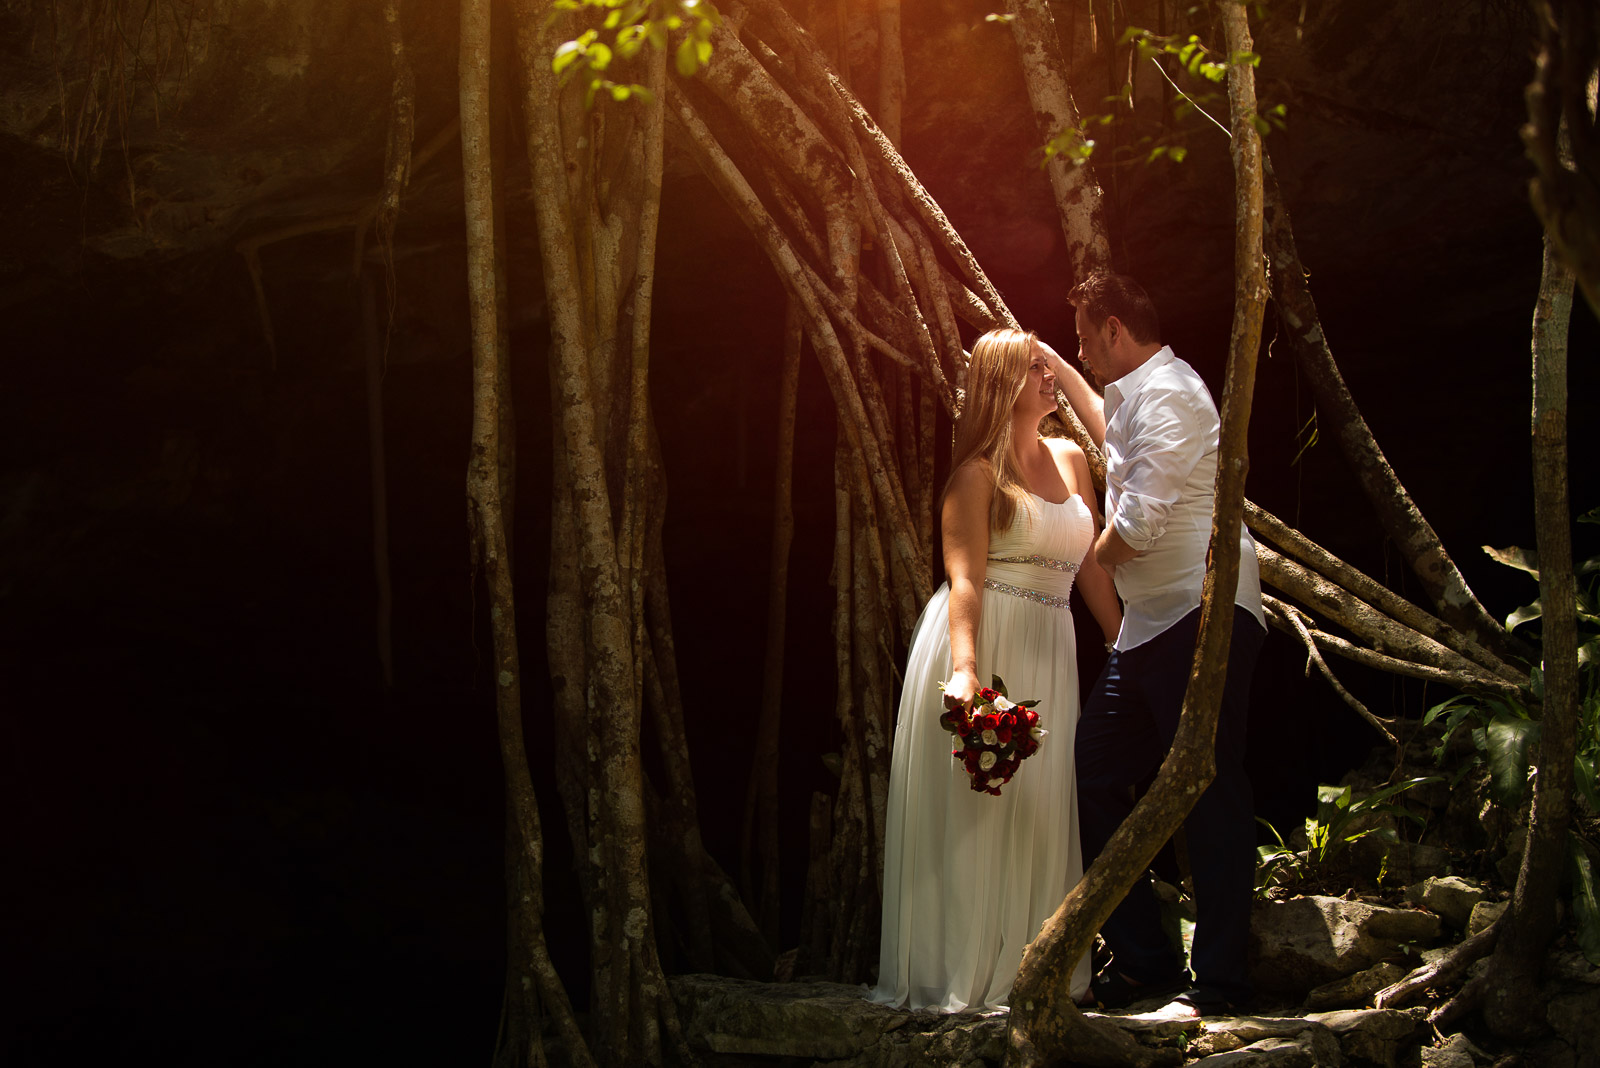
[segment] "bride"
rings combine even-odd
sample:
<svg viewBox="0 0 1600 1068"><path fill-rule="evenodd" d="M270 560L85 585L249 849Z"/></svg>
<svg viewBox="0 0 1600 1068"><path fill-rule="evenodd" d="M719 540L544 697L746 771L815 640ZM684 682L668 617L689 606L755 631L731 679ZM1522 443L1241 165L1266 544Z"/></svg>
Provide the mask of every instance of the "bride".
<svg viewBox="0 0 1600 1068"><path fill-rule="evenodd" d="M1044 347L1031 333L1006 329L986 333L972 347L966 401L957 423L952 470L942 501L943 556L948 581L929 601L913 634L894 741L887 812L881 952L878 983L871 1000L895 1006L951 1012L1006 1007L1024 949L1083 873L1075 806L1073 742L1080 701L1073 624L1067 605L1074 580L1108 641L1118 633L1121 613L1110 578L1088 554L1098 530L1086 457L1074 443L1038 435L1039 420L1055 409L1055 382ZM971 790L966 770L951 758L952 738L938 723L942 709L969 706L977 689L990 685L991 674L1001 676L1013 701L1034 700L1048 736L997 797ZM1072 995L1081 1000L1090 982L1087 958L1073 974Z"/></svg>

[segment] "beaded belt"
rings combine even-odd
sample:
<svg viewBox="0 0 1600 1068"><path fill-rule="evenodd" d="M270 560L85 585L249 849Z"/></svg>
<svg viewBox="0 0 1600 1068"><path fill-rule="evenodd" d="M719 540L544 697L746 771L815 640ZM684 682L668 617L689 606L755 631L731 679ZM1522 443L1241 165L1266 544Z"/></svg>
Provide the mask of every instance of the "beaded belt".
<svg viewBox="0 0 1600 1068"><path fill-rule="evenodd" d="M1019 587L985 577L983 585L987 589L1031 600L1051 608L1064 609L1069 607L1070 601L1068 597L1046 594L1035 590Z"/></svg>
<svg viewBox="0 0 1600 1068"><path fill-rule="evenodd" d="M990 562L1003 563L1028 564L1035 565L1058 571L1076 573L1079 569L1078 563L1046 557L1042 555L1035 555L1008 557L989 557Z"/></svg>

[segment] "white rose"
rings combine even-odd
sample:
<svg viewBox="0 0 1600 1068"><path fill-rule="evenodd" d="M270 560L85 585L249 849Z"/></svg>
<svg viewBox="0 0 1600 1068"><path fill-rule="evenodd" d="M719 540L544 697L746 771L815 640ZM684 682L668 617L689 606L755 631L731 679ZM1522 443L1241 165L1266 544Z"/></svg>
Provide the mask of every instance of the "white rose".
<svg viewBox="0 0 1600 1068"><path fill-rule="evenodd" d="M997 739L995 731L986 728L982 733L981 737L982 741L985 745L993 745L997 744Z"/></svg>
<svg viewBox="0 0 1600 1068"><path fill-rule="evenodd" d="M985 751L981 756L979 762L980 770L987 771L995 765L997 758L995 754L991 751Z"/></svg>
<svg viewBox="0 0 1600 1068"><path fill-rule="evenodd" d="M1039 726L1035 726L1030 729L1030 736L1036 741L1041 740L1049 732Z"/></svg>
<svg viewBox="0 0 1600 1068"><path fill-rule="evenodd" d="M1017 707L1014 703L1010 701L1004 696L999 696L993 702L993 706L997 711L1002 712Z"/></svg>

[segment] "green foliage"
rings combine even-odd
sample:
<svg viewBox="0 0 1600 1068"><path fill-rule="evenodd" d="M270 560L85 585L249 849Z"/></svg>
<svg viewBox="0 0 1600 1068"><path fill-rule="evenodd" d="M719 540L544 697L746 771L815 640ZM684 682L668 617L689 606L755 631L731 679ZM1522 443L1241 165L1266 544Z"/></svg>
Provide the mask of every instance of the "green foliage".
<svg viewBox="0 0 1600 1068"><path fill-rule="evenodd" d="M1270 830L1277 844L1257 846L1258 859L1254 892L1256 897L1266 897L1272 888L1288 886L1310 874L1306 855L1290 848L1275 827L1267 820L1257 817L1257 821Z"/></svg>
<svg viewBox="0 0 1600 1068"><path fill-rule="evenodd" d="M1264 897L1275 887L1287 887L1322 870L1353 843L1370 836L1391 843L1400 841L1396 832L1388 825L1362 826L1378 815L1394 816L1422 826L1425 820L1394 800L1398 795L1424 784L1441 781L1441 776L1425 776L1386 785L1358 800L1351 786L1320 785L1317 789L1318 812L1303 823L1308 847L1302 852L1289 847L1275 827L1266 820L1257 820L1273 834L1276 844L1259 846L1255 894ZM1388 869L1386 857L1382 869Z"/></svg>
<svg viewBox="0 0 1600 1068"><path fill-rule="evenodd" d="M1442 721L1442 735L1433 755L1442 766L1452 739L1460 729L1467 728L1474 750L1451 777L1456 782L1474 766L1487 766L1492 800L1511 810L1521 806L1540 771L1535 758L1541 728L1534 709L1515 698L1459 695L1430 708L1424 718L1424 726ZM1600 557L1591 557L1574 568L1577 577L1576 604L1579 681L1573 778L1574 816L1600 817L1600 618ZM1579 944L1590 961L1600 966L1600 916L1591 864L1574 827L1570 850L1574 915L1579 923ZM1502 549L1483 546L1490 558L1539 580L1538 554L1515 546ZM1509 632L1543 617L1542 601L1538 599L1511 612L1504 623ZM1544 698L1544 675L1540 665L1530 669L1532 697L1541 704ZM1600 524L1600 507L1579 516L1578 523Z"/></svg>
<svg viewBox="0 0 1600 1068"><path fill-rule="evenodd" d="M680 75L690 78L709 63L712 51L711 36L721 17L710 0L552 0L552 19L559 12L585 12L600 18L600 24L559 45L552 56L552 69L565 83L574 77L586 81L585 106L592 107L596 96L603 93L619 103L636 97L648 104L654 95L643 85L613 81L608 76L615 62L631 60L647 45L661 52L668 48L670 35L678 34L673 64Z"/></svg>
<svg viewBox="0 0 1600 1068"><path fill-rule="evenodd" d="M1318 814L1305 822L1309 857L1315 866L1323 866L1356 841L1373 835L1392 844L1399 838L1391 827L1385 826L1354 829L1375 814L1393 815L1424 826L1425 820L1390 799L1419 785L1442 780L1439 776L1413 778L1387 785L1360 799L1354 799L1352 786L1318 786Z"/></svg>
<svg viewBox="0 0 1600 1068"><path fill-rule="evenodd" d="M1568 840L1573 876L1573 905L1578 927L1578 941L1580 949L1591 963L1600 964L1600 903L1597 899L1596 885L1591 861L1581 842L1574 836Z"/></svg>
<svg viewBox="0 0 1600 1068"><path fill-rule="evenodd" d="M1173 119L1181 121L1199 113L1226 131L1228 127L1207 110L1208 106L1227 107L1225 95L1215 90L1184 91L1166 70L1169 59L1199 85L1220 85L1234 66L1259 66L1261 57L1252 51L1227 54L1213 51L1194 34L1157 35L1139 27L1128 27L1116 46L1131 47L1139 60L1150 60L1179 94L1173 105ZM1044 146L1044 163L1061 154L1076 166L1087 162L1096 151L1096 140L1090 135L1095 128L1130 119L1133 111L1131 82L1103 99L1111 111L1084 116L1077 127L1061 131ZM1189 151L1169 130L1156 134L1141 135L1118 147L1112 166L1134 163L1151 164L1164 160L1181 164ZM1261 136L1286 128L1287 110L1281 103L1249 117Z"/></svg>
<svg viewBox="0 0 1600 1068"><path fill-rule="evenodd" d="M1319 440L1319 426L1315 409L1296 434L1296 438L1299 443L1295 456L1291 462L1291 466L1297 466L1308 450L1316 446Z"/></svg>

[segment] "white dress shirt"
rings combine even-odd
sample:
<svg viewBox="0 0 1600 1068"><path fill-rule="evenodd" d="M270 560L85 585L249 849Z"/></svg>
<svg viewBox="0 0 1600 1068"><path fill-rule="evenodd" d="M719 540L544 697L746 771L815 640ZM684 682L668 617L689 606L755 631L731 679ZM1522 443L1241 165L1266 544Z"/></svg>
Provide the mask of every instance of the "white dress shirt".
<svg viewBox="0 0 1600 1068"><path fill-rule="evenodd" d="M1107 486L1105 510L1107 525L1139 554L1114 568L1115 586L1125 603L1122 626L1115 644L1118 651L1132 649L1159 635L1200 605L1214 503L1220 419L1208 388L1191 367L1165 346L1156 355L1105 388ZM1265 627L1254 541L1241 523L1239 575L1235 603L1247 609Z"/></svg>

